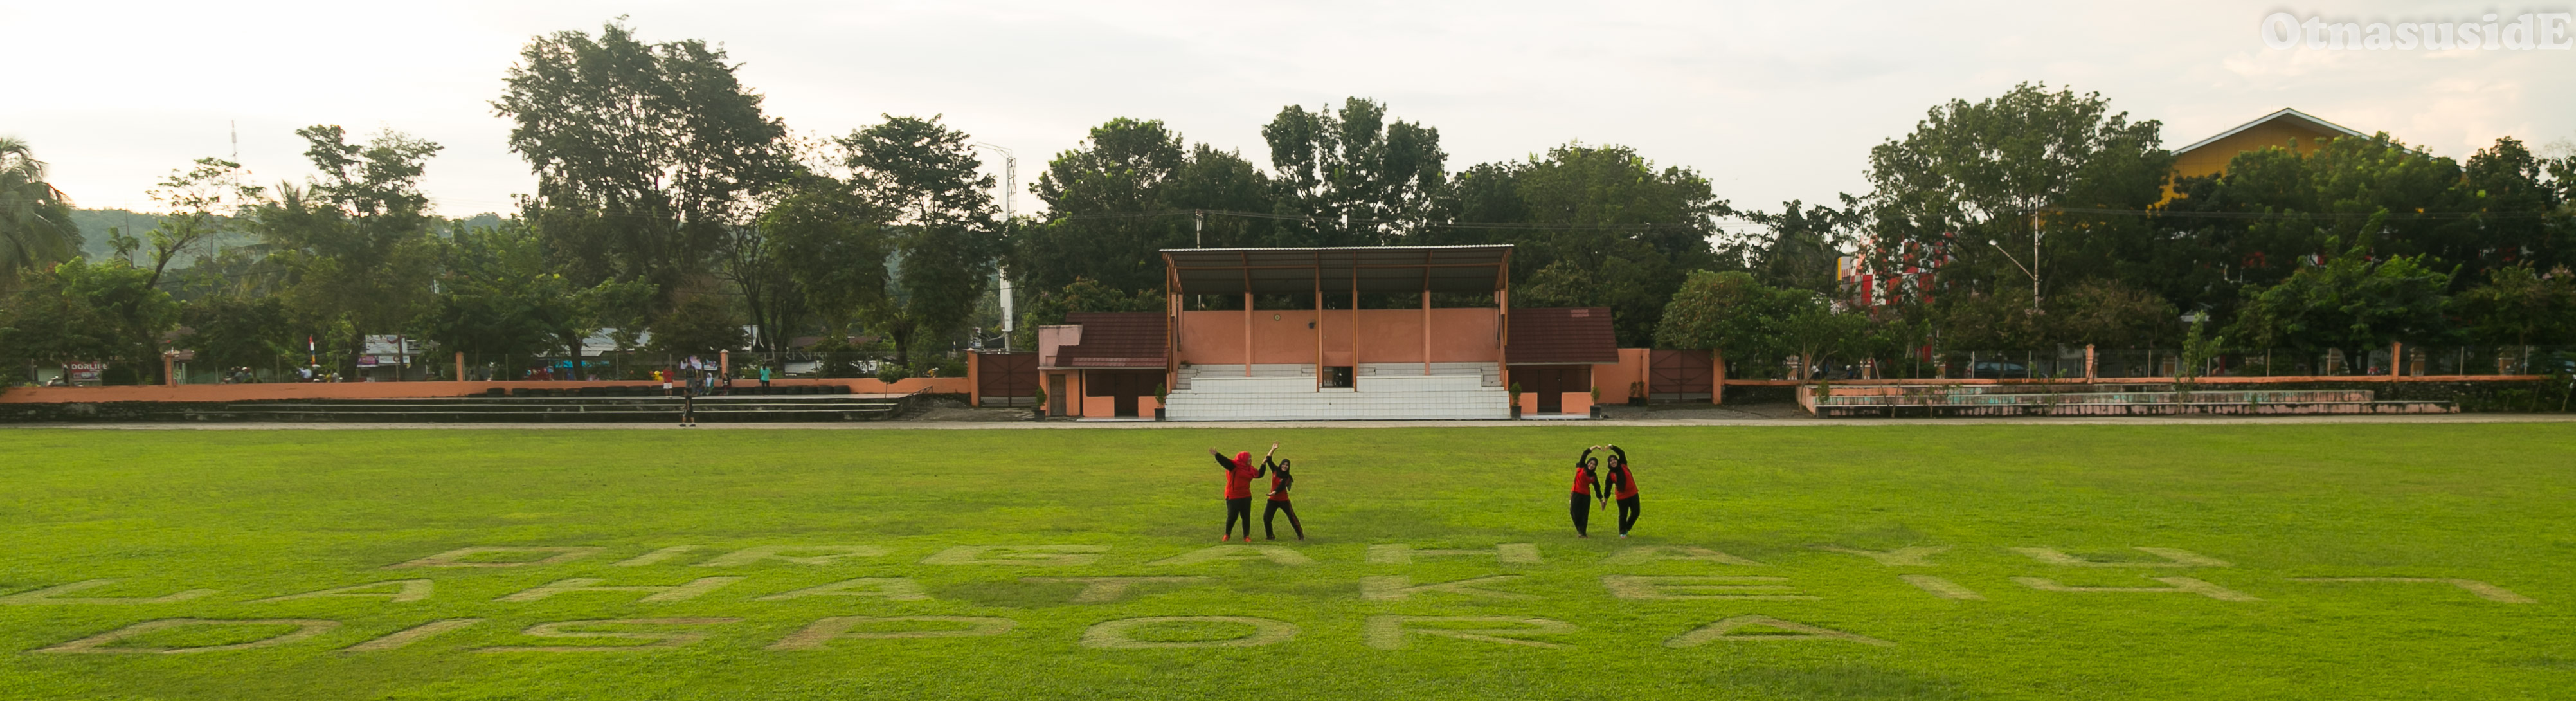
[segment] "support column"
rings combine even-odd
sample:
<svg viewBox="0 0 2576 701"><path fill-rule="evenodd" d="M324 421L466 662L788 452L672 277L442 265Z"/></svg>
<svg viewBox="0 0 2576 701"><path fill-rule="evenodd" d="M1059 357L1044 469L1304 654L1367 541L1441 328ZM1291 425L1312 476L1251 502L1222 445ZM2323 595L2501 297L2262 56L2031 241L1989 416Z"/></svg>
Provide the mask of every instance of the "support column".
<svg viewBox="0 0 2576 701"><path fill-rule="evenodd" d="M1726 367L1722 352L1712 349L1712 404L1722 404L1725 381Z"/></svg>
<svg viewBox="0 0 2576 701"><path fill-rule="evenodd" d="M464 382L467 378L465 371L465 354L460 351L454 353L454 363L456 371L455 380L459 382Z"/></svg>
<svg viewBox="0 0 2576 701"><path fill-rule="evenodd" d="M1421 294L1422 305L1423 349L1423 376L1431 376L1431 341L1432 335L1430 310L1431 310L1430 292L1426 287Z"/></svg>
<svg viewBox="0 0 2576 701"><path fill-rule="evenodd" d="M2400 370L2402 366L2402 343L2392 343L2391 350L2391 364L2387 374L2392 382L2401 374Z"/></svg>
<svg viewBox="0 0 2576 701"><path fill-rule="evenodd" d="M1247 289L1243 298L1244 313L1243 317L1244 345L1244 377L1250 377L1254 355L1253 344L1253 329L1254 295Z"/></svg>
<svg viewBox="0 0 2576 701"><path fill-rule="evenodd" d="M161 355L164 374L164 386L177 386L174 370L175 365L174 352L164 351Z"/></svg>
<svg viewBox="0 0 2576 701"><path fill-rule="evenodd" d="M2095 383L2097 376L2097 362L2096 347L2092 344L2087 344L2085 354L2085 380L2087 384Z"/></svg>
<svg viewBox="0 0 2576 701"><path fill-rule="evenodd" d="M980 407L980 393L981 353L970 351L966 354L967 376L969 387L969 408Z"/></svg>
<svg viewBox="0 0 2576 701"><path fill-rule="evenodd" d="M1323 378L1326 373L1322 338L1324 321L1323 316L1323 300L1320 288L1320 271L1318 268L1314 282L1314 321L1312 326L1315 331L1315 368L1316 388L1319 393L1322 386Z"/></svg>

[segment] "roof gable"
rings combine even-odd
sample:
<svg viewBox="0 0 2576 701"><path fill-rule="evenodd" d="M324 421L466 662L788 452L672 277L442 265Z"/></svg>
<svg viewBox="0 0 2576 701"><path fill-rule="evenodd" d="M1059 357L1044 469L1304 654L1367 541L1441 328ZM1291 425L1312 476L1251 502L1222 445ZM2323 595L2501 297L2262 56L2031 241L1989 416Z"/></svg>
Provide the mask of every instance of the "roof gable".
<svg viewBox="0 0 2576 701"><path fill-rule="evenodd" d="M2184 154L2227 138L2264 124L2286 120L2319 132L2347 136L2367 136L2358 131L2335 124L2291 108L2285 108L2172 151L2177 155Z"/></svg>

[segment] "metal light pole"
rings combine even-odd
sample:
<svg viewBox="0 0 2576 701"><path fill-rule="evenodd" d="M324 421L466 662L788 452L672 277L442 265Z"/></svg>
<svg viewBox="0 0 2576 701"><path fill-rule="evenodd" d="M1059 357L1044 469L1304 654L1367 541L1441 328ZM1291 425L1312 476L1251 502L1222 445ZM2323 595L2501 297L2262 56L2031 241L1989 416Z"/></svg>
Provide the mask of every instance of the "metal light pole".
<svg viewBox="0 0 2576 701"><path fill-rule="evenodd" d="M2031 277L2032 288L2031 313L2040 313L2040 276L2038 269L2040 258L2040 241L2042 234L2040 227L2040 217L2038 211L2033 210L2032 217L2033 259L2027 267L2013 256L1994 239L1988 239L1987 243L2001 253L2018 268Z"/></svg>
<svg viewBox="0 0 2576 701"><path fill-rule="evenodd" d="M1009 148L977 141L976 146L999 152L1004 156L1004 171L1002 205L1005 227L1011 226L1015 218L1016 168L1016 156ZM1005 270L997 266L996 272L998 300L1002 318L1000 327L1002 334L1004 352L1010 352L1010 334L1015 330L1014 307L1012 283Z"/></svg>

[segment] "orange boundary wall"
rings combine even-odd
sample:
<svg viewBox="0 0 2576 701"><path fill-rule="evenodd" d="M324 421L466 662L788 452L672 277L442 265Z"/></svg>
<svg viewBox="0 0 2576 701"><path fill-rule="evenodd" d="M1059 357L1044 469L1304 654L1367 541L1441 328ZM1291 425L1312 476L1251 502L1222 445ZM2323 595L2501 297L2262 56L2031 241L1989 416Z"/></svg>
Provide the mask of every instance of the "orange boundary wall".
<svg viewBox="0 0 2576 701"><path fill-rule="evenodd" d="M650 386L650 381L471 381L459 382L289 383L84 387L13 387L0 392L0 403L195 402L217 402L296 399L377 399L459 397L482 394L492 388L551 389L622 386ZM960 377L910 378L890 384L871 378L817 379L781 379L772 381L772 386L845 385L855 394L968 393L974 388L971 379ZM736 381L734 388L757 390L757 381Z"/></svg>
<svg viewBox="0 0 2576 701"><path fill-rule="evenodd" d="M2116 384L2169 384L2179 382L2175 377L2099 377L2093 378L1994 379L1990 378L1848 380L1761 380L1727 379L1724 384L1734 386L1790 386L1822 384L1842 386L2050 384L2083 385ZM2205 376L2194 379L2194 383L2215 385L2332 382L2530 382L2545 379L2542 375L2344 375L2340 376L2231 376L2219 377Z"/></svg>

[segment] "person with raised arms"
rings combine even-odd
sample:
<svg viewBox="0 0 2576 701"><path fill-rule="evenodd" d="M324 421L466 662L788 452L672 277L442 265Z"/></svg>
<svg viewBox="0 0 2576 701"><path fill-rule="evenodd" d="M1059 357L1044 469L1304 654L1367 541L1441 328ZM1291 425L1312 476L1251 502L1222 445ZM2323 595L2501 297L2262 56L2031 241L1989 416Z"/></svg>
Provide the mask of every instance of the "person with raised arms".
<svg viewBox="0 0 2576 701"><path fill-rule="evenodd" d="M1230 541L1237 519L1241 521L1245 542L1250 540L1252 521L1249 507L1250 503L1249 483L1264 473L1263 469L1252 464L1249 452L1239 452L1230 460L1216 449L1212 448L1208 451L1226 473L1226 485L1224 493L1227 512L1225 527L1221 534L1220 542ZM1275 454L1278 446L1275 442L1271 448L1271 454ZM1265 464L1270 459L1265 454Z"/></svg>
<svg viewBox="0 0 2576 701"><path fill-rule="evenodd" d="M1576 470L1571 488L1570 516L1579 538L1588 538L1588 520L1597 494L1602 492L1597 471L1598 460L1591 456L1594 451L1600 450L1602 446L1597 445L1587 448L1575 463Z"/></svg>
<svg viewBox="0 0 2576 701"><path fill-rule="evenodd" d="M1640 514L1640 504L1639 495L1628 458L1622 449L1614 444L1605 446L1612 452L1606 485L1615 491L1611 496L1617 502L1619 534L1622 538L1628 537Z"/></svg>
<svg viewBox="0 0 2576 701"><path fill-rule="evenodd" d="M1275 516L1284 511L1299 541L1305 539L1302 527L1290 501L1289 491L1293 485L1294 479L1291 473L1291 460L1281 459L1273 466L1265 456L1265 467L1271 475L1271 485L1262 520L1266 539L1275 541Z"/></svg>

